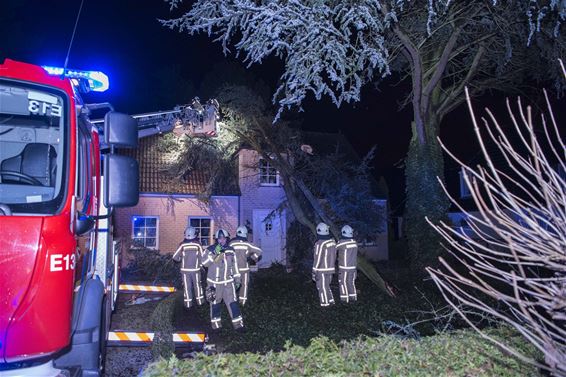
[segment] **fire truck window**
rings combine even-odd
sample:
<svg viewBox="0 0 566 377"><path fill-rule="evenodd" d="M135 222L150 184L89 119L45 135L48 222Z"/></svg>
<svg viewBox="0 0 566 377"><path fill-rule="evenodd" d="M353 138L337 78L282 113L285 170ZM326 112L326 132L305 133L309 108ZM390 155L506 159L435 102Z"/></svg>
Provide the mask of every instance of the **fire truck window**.
<svg viewBox="0 0 566 377"><path fill-rule="evenodd" d="M0 203L8 205L13 213L49 214L56 213L64 202L66 181L68 174L66 169L68 158L68 135L66 103L66 95L62 92L26 84L9 82L0 80Z"/></svg>
<svg viewBox="0 0 566 377"><path fill-rule="evenodd" d="M88 209L91 191L92 169L91 157L92 153L91 148L91 140L90 135L87 130L85 130L84 124L80 121L81 125L79 128L79 152L78 175L78 198L83 199L83 208L79 209L83 212L87 212Z"/></svg>

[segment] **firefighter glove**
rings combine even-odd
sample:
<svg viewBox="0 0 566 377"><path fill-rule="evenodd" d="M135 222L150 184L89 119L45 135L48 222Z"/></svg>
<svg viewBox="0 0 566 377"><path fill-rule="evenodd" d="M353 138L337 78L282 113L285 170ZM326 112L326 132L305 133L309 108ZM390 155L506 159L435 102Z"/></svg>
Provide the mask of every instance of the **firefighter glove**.
<svg viewBox="0 0 566 377"><path fill-rule="evenodd" d="M214 286L208 286L205 291L205 294L206 300L210 303L214 302L216 297L216 290Z"/></svg>
<svg viewBox="0 0 566 377"><path fill-rule="evenodd" d="M241 286L241 278L237 277L234 278L235 288L237 290L239 290Z"/></svg>

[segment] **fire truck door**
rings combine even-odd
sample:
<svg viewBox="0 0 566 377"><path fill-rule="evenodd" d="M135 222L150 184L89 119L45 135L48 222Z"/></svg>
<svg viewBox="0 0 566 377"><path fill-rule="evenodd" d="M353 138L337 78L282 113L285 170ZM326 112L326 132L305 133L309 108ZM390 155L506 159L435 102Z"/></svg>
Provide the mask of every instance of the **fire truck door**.
<svg viewBox="0 0 566 377"><path fill-rule="evenodd" d="M92 250L94 237L91 236L90 229L78 229L82 227L93 227L86 221L86 216L93 214L93 202L95 199L93 196L93 155L91 135L84 122L79 120L79 128L77 144L78 150L76 187L76 217L80 221L76 221L75 232L77 235L77 264L76 283L81 284L90 270L92 265L91 256L90 254Z"/></svg>

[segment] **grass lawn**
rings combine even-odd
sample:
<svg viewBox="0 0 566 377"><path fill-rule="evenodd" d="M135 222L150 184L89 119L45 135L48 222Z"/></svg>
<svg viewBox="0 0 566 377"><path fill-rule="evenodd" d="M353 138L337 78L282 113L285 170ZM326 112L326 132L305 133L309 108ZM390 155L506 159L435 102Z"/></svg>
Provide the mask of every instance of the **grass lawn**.
<svg viewBox="0 0 566 377"><path fill-rule="evenodd" d="M233 331L225 307L223 307L223 328L219 334L213 334L211 338L213 343L219 343L223 351L232 353L245 352L264 352L281 350L287 341L297 345L307 346L314 337L323 336L335 341L355 338L361 335L374 336L382 332L382 321L391 321L404 325L407 320L413 321L421 318L415 311L425 311L431 309L429 304L404 275L409 270L396 270L387 277L401 289L397 298L391 298L380 291L360 273L357 280L358 302L353 304L340 304L336 275L333 284L333 291L337 305L324 308L320 307L315 284L307 275L296 273L286 273L282 267L274 267L252 274L249 302L242 309L247 333L240 334ZM429 285L428 292L424 284L420 289L438 307L445 305L436 292L436 288ZM208 305L198 309L200 318L209 319ZM423 333L432 333L430 324L421 326L418 330Z"/></svg>
<svg viewBox="0 0 566 377"><path fill-rule="evenodd" d="M434 324L430 321L416 327L412 338L387 335L387 320L401 325L423 319L433 306L439 308L446 305L430 282L419 282L417 288L407 269L381 269L383 275L400 289L398 297L390 298L380 291L360 273L357 280L358 302L354 304L341 304L338 299L337 278L334 279L333 289L337 305L325 308L319 306L315 285L306 274L286 272L280 266L253 274L249 301L242 310L247 331L243 335L233 330L226 311L223 306L223 329L218 333L211 333L211 343L217 344L221 354L210 356L201 355L193 360L161 360L145 371L144 376L196 375L225 376L256 375L297 375L318 376L322 375L421 376L519 376L536 375L536 370L520 364L471 331L465 330L434 335ZM193 317L203 323L209 319L208 304L188 313L177 305L175 316ZM519 337L507 330L494 330L497 336L515 340L521 348L528 348Z"/></svg>

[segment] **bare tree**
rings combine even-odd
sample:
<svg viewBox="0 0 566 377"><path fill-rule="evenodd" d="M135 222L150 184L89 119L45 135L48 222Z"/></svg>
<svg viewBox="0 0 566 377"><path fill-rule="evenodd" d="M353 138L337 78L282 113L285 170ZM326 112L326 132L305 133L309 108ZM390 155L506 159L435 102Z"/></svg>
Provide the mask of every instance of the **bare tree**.
<svg viewBox="0 0 566 377"><path fill-rule="evenodd" d="M509 133L504 131L492 113L487 109L487 118L481 118L484 127L481 131L472 108L469 95L466 90L468 104L486 165L473 168L458 161L463 167L465 180L477 208L475 212L464 211L452 197L452 201L467 217L471 232L444 222L439 225L431 224L447 243L446 247L451 254L452 262L440 257L441 267L427 269L445 298L473 328L483 336L522 360L548 370L559 376L566 376L566 181L563 174L566 167L564 143L547 97L546 98L550 119L541 114L542 130L535 127L530 107L525 107L518 99L518 110L513 110L508 101L507 106L513 127L520 141L512 144ZM487 314L499 321L512 327L545 356L544 362L539 362L509 345L490 337L461 308L466 308ZM493 143L505 161L505 167L496 165L487 143Z"/></svg>

